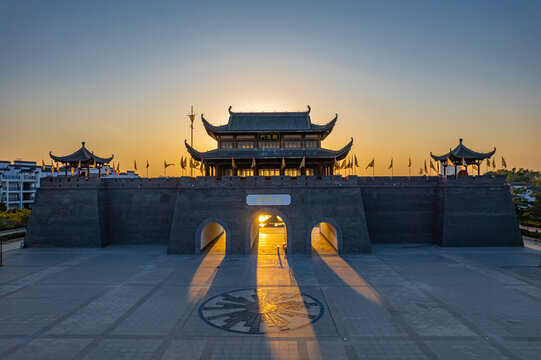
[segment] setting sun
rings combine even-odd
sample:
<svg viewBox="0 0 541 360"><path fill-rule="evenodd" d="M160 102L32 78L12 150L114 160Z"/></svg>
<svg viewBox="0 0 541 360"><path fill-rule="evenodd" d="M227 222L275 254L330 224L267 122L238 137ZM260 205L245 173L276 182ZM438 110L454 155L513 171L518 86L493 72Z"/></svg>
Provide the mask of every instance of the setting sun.
<svg viewBox="0 0 541 360"><path fill-rule="evenodd" d="M268 219L271 216L269 215L260 215L259 218L259 222L261 223Z"/></svg>

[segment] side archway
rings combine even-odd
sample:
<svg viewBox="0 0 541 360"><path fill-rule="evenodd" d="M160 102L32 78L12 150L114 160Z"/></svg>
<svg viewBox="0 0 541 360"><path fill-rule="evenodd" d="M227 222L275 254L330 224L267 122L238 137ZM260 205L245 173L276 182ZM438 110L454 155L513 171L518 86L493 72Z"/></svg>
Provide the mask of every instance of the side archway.
<svg viewBox="0 0 541 360"><path fill-rule="evenodd" d="M291 241L291 224L288 218L283 211L279 210L275 208L267 207L256 209L250 216L247 226L246 234L245 249L245 254L251 254L251 252L254 242L258 240L259 232L259 217L263 215L272 215L280 217L285 227L285 241L287 245L287 250L286 254L290 255L292 250Z"/></svg>
<svg viewBox="0 0 541 360"><path fill-rule="evenodd" d="M343 251L343 236L342 229L334 219L323 217L313 221L310 225L307 232L306 237L306 253L311 254L314 247L314 239L313 232L317 230L319 234L325 242L327 242L329 246L333 248L336 251L326 251L327 254L332 254L332 253L340 255Z"/></svg>
<svg viewBox="0 0 541 360"><path fill-rule="evenodd" d="M225 254L230 254L231 248L231 233L229 227L226 222L220 219L216 218L207 218L200 223L197 228L195 232L194 246L195 254L197 255L201 254L201 250L206 246L224 233L225 233Z"/></svg>

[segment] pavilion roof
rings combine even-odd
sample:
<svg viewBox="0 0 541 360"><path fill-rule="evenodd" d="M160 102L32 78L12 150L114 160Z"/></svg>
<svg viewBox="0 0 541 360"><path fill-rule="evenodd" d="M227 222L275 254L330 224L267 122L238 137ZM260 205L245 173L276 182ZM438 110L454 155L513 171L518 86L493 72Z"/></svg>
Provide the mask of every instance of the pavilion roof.
<svg viewBox="0 0 541 360"><path fill-rule="evenodd" d="M463 144L463 139L459 139L459 145L454 149L447 153L443 155L438 156L431 153L430 154L433 159L437 161L444 161L448 159L452 161L460 160L464 159L466 161L471 160L469 161L476 160L482 160L491 157L495 153L496 149L495 147L491 152L486 153L482 153L474 151L470 149Z"/></svg>
<svg viewBox="0 0 541 360"><path fill-rule="evenodd" d="M85 142L82 142L82 146L80 149L69 155L63 156L55 156L50 152L49 154L52 159L58 162L69 163L78 163L79 161L83 164L91 163L95 162L96 163L109 163L113 159L114 155L108 158L99 157L93 154L93 152L88 151L85 146Z"/></svg>
<svg viewBox="0 0 541 360"><path fill-rule="evenodd" d="M304 156L307 159L332 159L341 160L345 158L351 149L353 142L353 137L351 141L340 150L333 150L321 148L245 148L241 149L237 148L220 148L204 152L200 152L192 148L185 140L185 145L188 151L193 158L198 161L205 160L231 160L231 158L238 160L246 159L250 161L253 157L257 160L266 159L302 159Z"/></svg>
<svg viewBox="0 0 541 360"><path fill-rule="evenodd" d="M206 130L209 135L216 139L216 135L221 134L255 133L268 132L310 133L321 133L324 138L331 132L337 120L337 115L329 122L323 125L313 124L310 117L310 108L308 105L308 111L302 112L232 112L230 106L229 110L230 116L227 124L215 126L211 124L201 114L201 119Z"/></svg>

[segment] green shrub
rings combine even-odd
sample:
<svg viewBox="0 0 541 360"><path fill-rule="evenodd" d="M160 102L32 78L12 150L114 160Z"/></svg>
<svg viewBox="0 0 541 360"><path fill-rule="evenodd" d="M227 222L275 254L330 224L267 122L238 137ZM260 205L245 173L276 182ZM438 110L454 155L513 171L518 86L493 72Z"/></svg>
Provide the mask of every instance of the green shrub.
<svg viewBox="0 0 541 360"><path fill-rule="evenodd" d="M531 221L532 220L528 220L524 221L520 221L522 222L520 224L524 226L534 227L541 228L541 222Z"/></svg>
<svg viewBox="0 0 541 360"><path fill-rule="evenodd" d="M12 210L0 212L0 230L6 230L18 228L27 226L31 212L27 209L19 209L17 210Z"/></svg>

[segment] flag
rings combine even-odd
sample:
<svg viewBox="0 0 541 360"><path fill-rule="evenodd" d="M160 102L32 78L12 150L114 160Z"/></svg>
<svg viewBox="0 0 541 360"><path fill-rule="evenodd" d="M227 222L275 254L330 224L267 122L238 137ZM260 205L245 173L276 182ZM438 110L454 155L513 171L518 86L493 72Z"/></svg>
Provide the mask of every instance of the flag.
<svg viewBox="0 0 541 360"><path fill-rule="evenodd" d="M42 161L42 171L45 171L45 164L43 160Z"/></svg>
<svg viewBox="0 0 541 360"><path fill-rule="evenodd" d="M462 166L465 166L466 168L467 165L464 158L462 158Z"/></svg>
<svg viewBox="0 0 541 360"><path fill-rule="evenodd" d="M170 166L174 166L174 164L172 163L167 164L165 160L164 161L164 169L165 169Z"/></svg>
<svg viewBox="0 0 541 360"><path fill-rule="evenodd" d="M338 163L335 156L334 161L334 169L338 169L339 167L339 161Z"/></svg>
<svg viewBox="0 0 541 360"><path fill-rule="evenodd" d="M57 161L56 166L56 171L59 172L59 164Z"/></svg>
<svg viewBox="0 0 541 360"><path fill-rule="evenodd" d="M507 165L505 160L503 156L502 157L501 159L502 163L502 167L507 168Z"/></svg>
<svg viewBox="0 0 541 360"><path fill-rule="evenodd" d="M389 166L389 169L393 168L393 160L392 158Z"/></svg>
<svg viewBox="0 0 541 360"><path fill-rule="evenodd" d="M109 175L109 165L106 165L106 177L110 176Z"/></svg>
<svg viewBox="0 0 541 360"><path fill-rule="evenodd" d="M281 170L285 169L286 165L284 157L282 157Z"/></svg>
<svg viewBox="0 0 541 360"><path fill-rule="evenodd" d="M447 158L447 166L454 166L454 164L449 160L451 159Z"/></svg>
<svg viewBox="0 0 541 360"><path fill-rule="evenodd" d="M71 174L74 175L74 169L72 166L71 170Z"/></svg>
<svg viewBox="0 0 541 360"><path fill-rule="evenodd" d="M476 171L478 171L478 166L476 164L472 164L473 169Z"/></svg>
<svg viewBox="0 0 541 360"><path fill-rule="evenodd" d="M375 159L373 157L373 160L366 166L366 170L367 169L370 167L374 168L375 163Z"/></svg>
<svg viewBox="0 0 541 360"><path fill-rule="evenodd" d="M354 157L354 161L355 167L359 167L358 162L356 155Z"/></svg>
<svg viewBox="0 0 541 360"><path fill-rule="evenodd" d="M134 162L134 170L137 170L137 165L135 159Z"/></svg>
<svg viewBox="0 0 541 360"><path fill-rule="evenodd" d="M426 158L424 162L424 167L425 175L429 174L428 173L428 170L426 160Z"/></svg>
<svg viewBox="0 0 541 360"><path fill-rule="evenodd" d="M256 162L255 157L253 157L251 165L251 167L253 170L256 166Z"/></svg>
<svg viewBox="0 0 541 360"><path fill-rule="evenodd" d="M409 160L408 167L411 168L412 162L410 157Z"/></svg>
<svg viewBox="0 0 541 360"><path fill-rule="evenodd" d="M305 167L305 156L303 156L301 163L299 167L299 169L301 169Z"/></svg>
<svg viewBox="0 0 541 360"><path fill-rule="evenodd" d="M492 162L492 166L495 170L496 166L495 160L493 157Z"/></svg>
<svg viewBox="0 0 541 360"><path fill-rule="evenodd" d="M55 171L53 162L51 160L51 173L54 174L54 170Z"/></svg>
<svg viewBox="0 0 541 360"><path fill-rule="evenodd" d="M188 158L186 157L185 156L183 163L184 168L186 169L188 167L187 162Z"/></svg>
<svg viewBox="0 0 541 360"><path fill-rule="evenodd" d="M149 163L147 159L146 163L146 167L148 170L149 167Z"/></svg>
<svg viewBox="0 0 541 360"><path fill-rule="evenodd" d="M430 164L430 168L433 169L437 174L438 172L438 171L431 160L431 159L429 160Z"/></svg>
<svg viewBox="0 0 541 360"><path fill-rule="evenodd" d="M77 168L79 171L81 168L81 161L79 160Z"/></svg>
<svg viewBox="0 0 541 360"><path fill-rule="evenodd" d="M181 169L185 169L184 158L182 155L181 158L180 163Z"/></svg>
<svg viewBox="0 0 541 360"><path fill-rule="evenodd" d="M120 173L119 161L117 164L116 171L117 175L121 174Z"/></svg>
<svg viewBox="0 0 541 360"><path fill-rule="evenodd" d="M237 167L235 163L233 156L232 159L232 167L233 169L237 169Z"/></svg>

